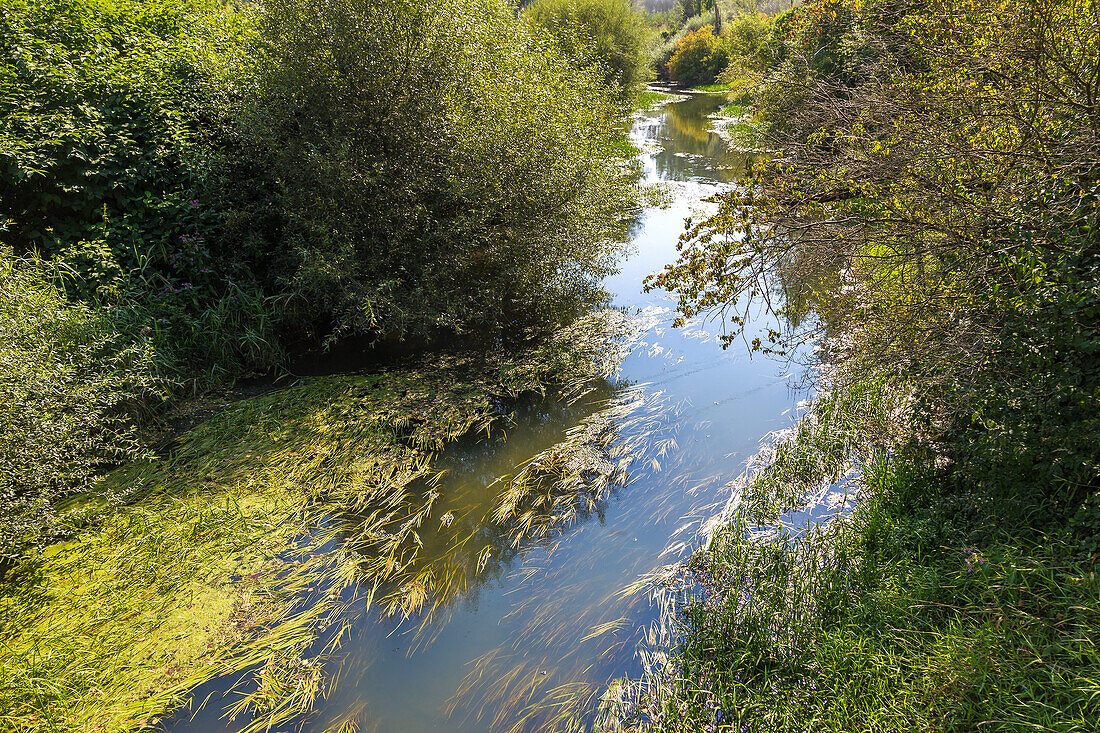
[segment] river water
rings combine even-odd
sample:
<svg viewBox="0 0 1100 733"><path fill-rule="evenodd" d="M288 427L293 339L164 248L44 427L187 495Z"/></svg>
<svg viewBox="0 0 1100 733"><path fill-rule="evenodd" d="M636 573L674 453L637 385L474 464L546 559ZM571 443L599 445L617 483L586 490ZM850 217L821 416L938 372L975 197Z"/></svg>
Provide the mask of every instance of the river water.
<svg viewBox="0 0 1100 733"><path fill-rule="evenodd" d="M391 733L566 730L590 728L598 697L612 679L641 673L637 650L658 612L647 593L623 591L659 567L684 559L696 544L701 520L720 512L730 497L729 480L739 474L768 432L790 426L797 397L776 361L750 359L743 348L720 349L716 324L695 323L673 330L673 303L665 293L642 293L643 277L676 258L675 244L687 218L707 211L706 198L735 183L744 170L746 155L731 148L715 130L712 117L725 100L715 95L698 95L664 105L639 117L632 131L648 182L660 184L666 201L641 215L620 273L606 281L616 306L624 307L641 330L635 349L622 361L619 384L572 403L530 403L498 437L460 446L444 457L443 506L454 520L434 538L425 532L425 556L439 555L441 566L484 566L467 574L451 600L430 619L382 619L372 610L361 615L345 643L333 690L304 725L315 733L354 718L361 730ZM559 533L515 544L508 535L481 526L501 484L494 481L563 439L571 427L609 404L611 429L629 478ZM174 732L227 729L208 708L189 721L176 720ZM447 546L467 528L468 549Z"/></svg>

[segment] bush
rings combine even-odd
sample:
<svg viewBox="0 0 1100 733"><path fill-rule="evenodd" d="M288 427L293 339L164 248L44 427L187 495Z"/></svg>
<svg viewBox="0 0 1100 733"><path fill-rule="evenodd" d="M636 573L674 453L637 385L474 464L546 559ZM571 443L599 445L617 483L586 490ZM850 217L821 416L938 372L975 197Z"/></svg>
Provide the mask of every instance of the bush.
<svg viewBox="0 0 1100 733"><path fill-rule="evenodd" d="M430 10L402 0L328 8L310 2L233 7L211 0L176 2L2 0L0 80L0 222L10 222L0 238L19 257L35 253L60 264L69 296L92 305L114 305L119 328L149 335L162 374L179 381L230 377L277 363L285 343L353 332L394 339L502 332L565 319L599 296L598 282L609 267L620 216L632 206L619 124L621 100L603 85L607 64L577 69L497 0L457 2ZM608 1L583 17L600 29L596 49L617 67L614 78L631 88L640 82L640 21L627 5Z"/></svg>
<svg viewBox="0 0 1100 733"><path fill-rule="evenodd" d="M668 63L681 40L690 33L714 22L713 13L707 13L686 18L675 31L664 36L665 40L655 46L651 54L651 65L655 70L658 78L670 82Z"/></svg>
<svg viewBox="0 0 1100 733"><path fill-rule="evenodd" d="M691 86L714 83L720 73L728 67L733 56L731 46L724 37L715 35L713 26L707 25L695 31L690 32L677 43L667 66L672 79Z"/></svg>
<svg viewBox="0 0 1100 733"><path fill-rule="evenodd" d="M636 92L650 77L646 56L650 33L641 15L628 0L536 0L527 9L529 16L553 35L563 54L583 68L596 64L601 66L606 83L620 87L628 94Z"/></svg>
<svg viewBox="0 0 1100 733"><path fill-rule="evenodd" d="M600 294L599 281L610 269L622 215L633 206L617 106L596 69L575 69L499 3L453 2L432 9L404 0L355 0L337 5L300 0L269 5L263 15L250 89L217 142L216 176L209 179L223 213L220 236L261 275L266 291L287 293L286 314L301 331L319 335L357 333L375 338L414 339L473 334L487 339L547 327L570 317Z"/></svg>
<svg viewBox="0 0 1100 733"><path fill-rule="evenodd" d="M187 230L185 155L193 132L191 116L203 102L206 70L199 38L208 34L213 6L204 2L149 3L120 0L92 4L63 0L4 0L0 17L0 46L5 50L0 65L0 184L6 192L0 202L0 220L11 220L3 239L21 255L34 249L52 258L77 241L103 239L128 270L147 249Z"/></svg>
<svg viewBox="0 0 1100 733"><path fill-rule="evenodd" d="M48 277L41 263L18 262L9 251L0 250L0 558L16 558L22 550L59 530L58 502L91 488L100 466L132 456L138 447L129 414L153 384L149 350L118 335L105 311L70 303Z"/></svg>
<svg viewBox="0 0 1100 733"><path fill-rule="evenodd" d="M271 304L266 303L234 252L208 236L216 217L193 185L203 162L201 138L239 79L242 48L252 17L214 0L167 2L116 0L88 3L65 0L2 0L0 7L0 196L0 242L19 256L35 255L58 261L69 274L65 281L68 294L89 304L118 303L133 330L151 330L163 374L190 375L209 369L227 374L270 363L278 353L272 344Z"/></svg>

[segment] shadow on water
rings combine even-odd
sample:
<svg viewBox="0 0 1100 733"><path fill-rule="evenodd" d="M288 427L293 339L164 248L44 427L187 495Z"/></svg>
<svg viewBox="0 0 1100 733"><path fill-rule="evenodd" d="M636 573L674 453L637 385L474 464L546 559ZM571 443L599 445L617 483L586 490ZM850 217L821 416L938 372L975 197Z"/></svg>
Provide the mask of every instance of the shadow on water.
<svg viewBox="0 0 1100 733"><path fill-rule="evenodd" d="M676 258L675 245L685 217L697 214L705 199L735 182L747 163L744 155L728 148L708 118L725 102L721 96L700 95L672 103L639 119L632 131L648 181L672 184L670 202L645 212L633 234L633 253L606 285L617 304L632 313L641 336L620 366L620 382L602 384L575 401L523 400L509 424L488 437L462 439L438 459L441 475L409 487L410 500L429 507L419 524L389 548L389 562L377 548L400 527L371 525L368 532L356 514L337 518L345 539L362 552L364 574L384 577L368 610L366 596L353 599L358 613L332 670L332 691L297 727L317 733L347 722L380 733L590 730L599 697L612 679L640 672L636 651L657 612L646 593L630 592L640 577L688 555L703 521L719 512L730 498L729 483L768 432L789 425L798 397L774 363L719 349L713 323L692 322L682 329L671 329L673 303L663 294L641 292L643 276ZM192 720L181 714L167 726L174 731L240 730L246 721L223 722L212 703ZM199 697L226 689L222 680L199 691Z"/></svg>

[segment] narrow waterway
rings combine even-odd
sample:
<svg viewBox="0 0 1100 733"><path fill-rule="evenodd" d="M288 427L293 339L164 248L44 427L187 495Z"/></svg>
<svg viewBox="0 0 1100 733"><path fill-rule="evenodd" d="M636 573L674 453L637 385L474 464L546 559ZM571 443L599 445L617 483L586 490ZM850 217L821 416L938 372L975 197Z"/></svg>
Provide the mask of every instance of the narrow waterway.
<svg viewBox="0 0 1100 733"><path fill-rule="evenodd" d="M717 513L730 497L727 482L739 473L766 433L789 425L797 397L775 361L749 358L743 349L720 349L716 324L694 323L683 329L672 329L672 303L666 294L641 292L644 276L673 260L685 219L705 213L709 195L735 183L747 159L716 134L712 118L723 98L703 94L667 104L639 118L633 130L648 182L660 182L664 205L647 210L636 225L622 271L607 282L616 306L623 307L641 330L637 345L621 364L620 381L571 404L532 402L521 409L512 424L493 438L461 445L443 458L440 513L449 518L423 534L425 557L456 578L451 596L429 617L384 620L371 610L360 616L345 643L333 690L308 720L305 730L319 732L353 717L363 730L387 733L582 730L590 727L599 695L612 679L641 672L635 651L656 615L648 594L624 591L657 568L685 557L693 546L700 520ZM484 526L504 476L565 438L571 429L600 410L606 417L615 450L599 460L620 460L625 480L561 530L515 544L510 535ZM212 708L171 726L174 731L227 730Z"/></svg>

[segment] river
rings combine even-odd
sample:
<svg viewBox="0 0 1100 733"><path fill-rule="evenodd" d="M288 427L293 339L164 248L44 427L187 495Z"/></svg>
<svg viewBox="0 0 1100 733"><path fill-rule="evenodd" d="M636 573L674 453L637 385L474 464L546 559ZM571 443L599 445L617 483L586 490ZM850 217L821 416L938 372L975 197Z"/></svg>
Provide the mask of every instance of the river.
<svg viewBox="0 0 1100 733"><path fill-rule="evenodd" d="M674 259L685 218L706 212L706 198L735 183L744 170L746 155L731 148L714 129L712 116L725 100L716 95L697 95L663 105L638 117L631 134L641 149L646 181L661 185L665 200L639 217L620 273L606 281L616 306L624 308L640 329L637 344L621 365L618 384L572 403L526 402L511 425L492 439L460 445L443 458L442 508L452 519L436 533L423 532L426 557L438 556L441 567L467 566L477 557L478 572L465 574L448 605L430 619L382 619L373 610L360 615L344 645L332 692L306 721L305 730L318 733L343 720L355 719L362 730L390 733L568 730L590 728L598 697L612 679L641 673L637 650L658 613L647 592L623 592L656 568L684 559L696 544L700 521L719 512L730 496L729 484L768 433L790 425L797 396L776 361L749 357L743 348L720 349L716 324L694 323L673 330L673 304L666 293L642 293L643 277ZM514 545L505 534L483 531L481 524L501 484L495 480L563 439L574 425L606 407L611 400L612 459L627 461L624 485L615 487L561 531ZM187 721L177 716L172 731L230 730L213 704ZM459 535L472 538L467 549L452 546Z"/></svg>

